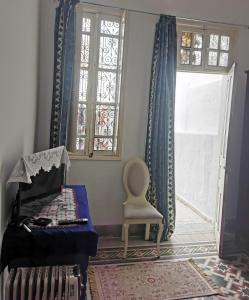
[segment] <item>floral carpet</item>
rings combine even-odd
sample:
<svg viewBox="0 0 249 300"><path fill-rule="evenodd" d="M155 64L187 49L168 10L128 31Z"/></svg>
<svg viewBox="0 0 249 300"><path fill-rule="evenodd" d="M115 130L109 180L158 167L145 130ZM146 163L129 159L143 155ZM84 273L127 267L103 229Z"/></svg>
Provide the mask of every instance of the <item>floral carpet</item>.
<svg viewBox="0 0 249 300"><path fill-rule="evenodd" d="M115 264L91 266L89 272L90 287L92 294L92 300L141 300L172 300L206 296L217 294L218 290L210 280L198 270L197 266L192 261L186 260L184 261L168 261L146 262L127 264Z"/></svg>

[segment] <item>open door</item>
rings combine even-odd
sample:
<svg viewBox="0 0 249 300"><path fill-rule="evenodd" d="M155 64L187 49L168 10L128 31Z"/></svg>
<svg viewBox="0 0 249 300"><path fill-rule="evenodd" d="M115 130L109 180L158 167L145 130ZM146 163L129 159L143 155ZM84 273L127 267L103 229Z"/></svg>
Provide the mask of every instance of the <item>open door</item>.
<svg viewBox="0 0 249 300"><path fill-rule="evenodd" d="M230 171L227 167L226 163L227 149L229 129L230 118L231 106L233 95L233 88L235 68L235 63L233 65L228 73L227 78L227 92L224 111L224 117L223 128L221 138L221 142L219 162L219 172L217 192L216 216L215 219L215 231L217 246L220 255L222 251L223 238L222 225L222 219L223 203L224 191Z"/></svg>

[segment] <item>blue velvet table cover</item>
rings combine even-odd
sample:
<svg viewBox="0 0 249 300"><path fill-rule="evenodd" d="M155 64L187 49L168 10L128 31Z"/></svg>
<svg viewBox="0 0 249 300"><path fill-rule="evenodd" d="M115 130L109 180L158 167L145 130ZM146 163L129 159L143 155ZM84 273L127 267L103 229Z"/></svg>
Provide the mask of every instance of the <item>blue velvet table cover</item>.
<svg viewBox="0 0 249 300"><path fill-rule="evenodd" d="M88 223L80 225L61 226L49 228L49 227L36 229L32 228L32 233L28 233L24 229L9 225L5 231L2 244L1 259L1 271L6 267L46 265L47 264L53 265L58 264L69 264L76 263L85 265L83 269L88 265L88 256L95 256L97 251L98 236L93 226L88 206L87 194L86 191L85 186L77 185L67 185L64 187L73 189L77 199L77 203L79 211L80 218L88 218Z"/></svg>

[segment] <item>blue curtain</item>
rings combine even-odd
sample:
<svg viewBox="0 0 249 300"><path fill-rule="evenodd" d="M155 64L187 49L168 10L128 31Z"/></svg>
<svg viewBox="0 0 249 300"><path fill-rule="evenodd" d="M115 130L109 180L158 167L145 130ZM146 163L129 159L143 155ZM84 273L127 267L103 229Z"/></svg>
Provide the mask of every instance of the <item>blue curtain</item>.
<svg viewBox="0 0 249 300"><path fill-rule="evenodd" d="M176 44L177 39L176 34L176 17L161 15L159 21L156 26L153 55L151 77L149 106L147 136L145 158L147 164L150 172L150 186L147 195L149 201L163 214L165 225L162 237L162 240L167 240L173 234L175 225L175 191L174 168L174 121L175 99L176 63ZM152 227L152 238L154 238L157 231L157 227Z"/></svg>
<svg viewBox="0 0 249 300"><path fill-rule="evenodd" d="M51 148L66 144L67 140L67 133L70 111L70 105L72 93L73 79L74 75L73 73L75 46L75 6L80 0L60 0L56 10L54 40L54 71L53 92L51 116L50 135L50 146Z"/></svg>

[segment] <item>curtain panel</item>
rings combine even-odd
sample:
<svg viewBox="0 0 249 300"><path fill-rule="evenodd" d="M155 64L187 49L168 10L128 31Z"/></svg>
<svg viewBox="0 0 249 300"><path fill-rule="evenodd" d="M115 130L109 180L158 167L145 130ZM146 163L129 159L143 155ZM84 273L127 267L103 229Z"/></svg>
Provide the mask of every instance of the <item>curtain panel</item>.
<svg viewBox="0 0 249 300"><path fill-rule="evenodd" d="M51 118L50 131L50 148L57 147L57 146L66 145L69 118L70 112L70 105L72 94L74 71L73 73L74 65L75 43L75 6L80 0L60 0L57 8L56 9L55 25L54 38L54 74Z"/></svg>
<svg viewBox="0 0 249 300"><path fill-rule="evenodd" d="M176 17L161 15L159 21L156 26L152 63L150 90L147 136L146 144L145 159L149 169L150 175L150 184L147 196L149 202L154 206L163 214L165 223L162 240L168 240L173 233L175 225L175 189L174 166L174 122L175 100L176 68L176 50L177 46L176 25ZM157 228L152 226L152 238L155 238Z"/></svg>

